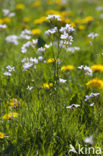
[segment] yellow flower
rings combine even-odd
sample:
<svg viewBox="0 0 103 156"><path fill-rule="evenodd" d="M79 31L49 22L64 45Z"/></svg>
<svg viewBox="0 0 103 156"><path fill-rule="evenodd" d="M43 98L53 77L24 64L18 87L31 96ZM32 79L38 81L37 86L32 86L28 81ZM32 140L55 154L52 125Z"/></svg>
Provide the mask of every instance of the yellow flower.
<svg viewBox="0 0 103 156"><path fill-rule="evenodd" d="M4 137L4 133L0 132L0 139L3 139Z"/></svg>
<svg viewBox="0 0 103 156"><path fill-rule="evenodd" d="M27 23L31 20L30 19L29 17L24 17L23 21Z"/></svg>
<svg viewBox="0 0 103 156"><path fill-rule="evenodd" d="M93 21L94 18L92 16L89 16L85 17L82 21L82 23L86 24Z"/></svg>
<svg viewBox="0 0 103 156"><path fill-rule="evenodd" d="M48 15L52 15L50 14L55 15L60 15L60 12L55 10L50 10L46 11L47 16Z"/></svg>
<svg viewBox="0 0 103 156"><path fill-rule="evenodd" d="M70 65L66 65L68 66L63 66L61 67L61 71L64 71L62 72L72 70L74 69L74 66Z"/></svg>
<svg viewBox="0 0 103 156"><path fill-rule="evenodd" d="M16 9L21 10L23 10L25 6L22 4L17 4L16 7Z"/></svg>
<svg viewBox="0 0 103 156"><path fill-rule="evenodd" d="M42 87L44 88L48 88L49 90L50 87L48 83L44 83Z"/></svg>
<svg viewBox="0 0 103 156"><path fill-rule="evenodd" d="M6 119L17 118L18 117L18 113L14 112L10 112L9 114L5 114L2 118L5 120Z"/></svg>
<svg viewBox="0 0 103 156"><path fill-rule="evenodd" d="M47 63L51 63L55 62L55 59L53 58L51 58L47 60Z"/></svg>
<svg viewBox="0 0 103 156"><path fill-rule="evenodd" d="M9 105L13 107L16 106L17 108L18 104L18 100L14 98L13 98L9 101L11 102L8 102Z"/></svg>
<svg viewBox="0 0 103 156"><path fill-rule="evenodd" d="M85 30L85 26L83 25L79 25L78 28L80 30Z"/></svg>
<svg viewBox="0 0 103 156"><path fill-rule="evenodd" d="M33 7L38 6L42 5L41 4L41 2L42 1L38 0L32 4Z"/></svg>
<svg viewBox="0 0 103 156"><path fill-rule="evenodd" d="M3 19L0 19L0 24L3 24Z"/></svg>
<svg viewBox="0 0 103 156"><path fill-rule="evenodd" d="M10 23L10 18L7 17L3 19L3 22L6 23Z"/></svg>
<svg viewBox="0 0 103 156"><path fill-rule="evenodd" d="M100 89L103 89L103 81L96 78L95 78L91 80L87 83L85 84L89 87L92 87Z"/></svg>
<svg viewBox="0 0 103 156"><path fill-rule="evenodd" d="M41 33L41 30L39 29L32 29L32 33L35 35L37 35Z"/></svg>
<svg viewBox="0 0 103 156"><path fill-rule="evenodd" d="M98 71L103 72L103 65L94 65L92 67L91 65L91 69L95 72Z"/></svg>
<svg viewBox="0 0 103 156"><path fill-rule="evenodd" d="M47 21L47 19L44 15L44 17L42 17L38 19L34 20L34 24L40 24Z"/></svg>

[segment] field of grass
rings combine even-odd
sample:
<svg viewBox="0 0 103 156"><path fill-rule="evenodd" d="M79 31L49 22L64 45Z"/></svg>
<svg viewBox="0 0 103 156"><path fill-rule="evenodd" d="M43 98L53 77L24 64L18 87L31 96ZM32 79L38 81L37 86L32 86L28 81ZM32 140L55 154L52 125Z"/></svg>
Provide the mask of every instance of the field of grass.
<svg viewBox="0 0 103 156"><path fill-rule="evenodd" d="M103 156L103 24L103 0L4 0L0 0L0 79L0 156L56 156L95 155Z"/></svg>

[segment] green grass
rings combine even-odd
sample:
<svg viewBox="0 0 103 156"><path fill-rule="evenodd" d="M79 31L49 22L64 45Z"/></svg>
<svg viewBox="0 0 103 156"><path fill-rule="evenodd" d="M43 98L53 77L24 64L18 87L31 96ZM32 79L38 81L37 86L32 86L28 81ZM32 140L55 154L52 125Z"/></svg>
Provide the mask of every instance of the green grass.
<svg viewBox="0 0 103 156"><path fill-rule="evenodd" d="M4 19L2 9L9 9L13 12L16 12L16 16L11 19L10 23L7 23L8 28L5 30L0 29L0 132L4 133L6 137L0 140L0 156L70 156L78 155L80 154L69 153L70 148L70 144L72 144L78 152L78 143L83 147L87 146L88 147L101 147L102 151L103 143L103 90L95 88L90 88L85 85L90 80L97 77L99 79L103 80L103 72L96 72L91 76L85 75L84 71L79 70L77 67L81 65L86 65L90 67L95 64L102 64L103 62L102 54L103 50L103 38L102 34L103 28L103 22L100 15L103 11L96 11L96 7L103 5L102 0L95 0L90 3L86 0L85 1L77 0L69 0L65 6L61 6L56 4L47 5L47 1L36 7L32 7L32 1L22 0L9 1L5 0L4 1L0 0L0 4L1 8L0 13L0 19ZM80 47L80 50L74 53L68 52L63 48L59 56L60 62L57 71L55 63L53 64L44 63L40 60L35 69L33 67L28 70L23 71L21 60L24 58L36 57L43 56L45 61L53 57L53 50L56 56L58 52L58 47L52 47L43 53L38 52L37 49L45 44L47 44L52 40L45 35L46 30L50 29L50 24L47 22L37 25L33 23L34 20L46 15L46 10L57 10L61 12L71 10L73 15L69 17L73 23L78 18L84 19L87 16L93 16L94 20L89 24L87 24L85 30L79 31L76 26L73 36L74 40L72 46ZM37 28L41 29L41 34L32 36L32 40L38 38L39 42L36 48L29 47L26 54L21 54L21 46L28 41L20 39L18 45L16 46L11 43L7 43L5 39L8 35L12 35L14 34L19 36L24 29L25 22L23 20L24 17L30 17L30 22L26 24L30 30ZM95 32L100 35L93 41L93 46L89 45L88 33ZM14 66L15 70L9 78L3 74L5 72L8 65ZM63 65L67 65L69 64L74 66L74 70L67 72L63 72L60 70ZM2 117L11 112L18 112L18 117L4 120ZM14 108L7 103L13 98L17 99L19 103L18 107ZM97 92L101 94L97 97L93 97L87 102L84 100L86 95L91 95L89 94ZM87 144L83 141L88 136L93 135L94 145ZM18 11L15 5L19 3L23 3L25 6L24 10ZM72 109L67 109L66 107L72 104L79 104L80 107ZM43 88L43 83L53 83L53 87L47 88ZM63 84L59 83L59 77L68 80ZM34 86L31 91L27 90L27 86ZM94 102L94 106L92 107L88 106ZM64 24L59 24L59 27L66 25ZM56 35L54 40L57 41Z"/></svg>

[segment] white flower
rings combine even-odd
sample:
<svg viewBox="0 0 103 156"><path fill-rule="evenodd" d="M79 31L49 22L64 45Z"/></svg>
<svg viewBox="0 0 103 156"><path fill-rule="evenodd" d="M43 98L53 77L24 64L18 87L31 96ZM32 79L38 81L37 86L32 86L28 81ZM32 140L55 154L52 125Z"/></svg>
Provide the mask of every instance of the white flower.
<svg viewBox="0 0 103 156"><path fill-rule="evenodd" d="M54 34L56 33L58 29L56 28L58 27L53 27L55 28L50 29L44 33L49 36L49 35Z"/></svg>
<svg viewBox="0 0 103 156"><path fill-rule="evenodd" d="M59 78L59 82L62 83L64 83L68 80L66 80Z"/></svg>
<svg viewBox="0 0 103 156"><path fill-rule="evenodd" d="M34 88L32 86L28 86L27 89L28 90L30 91Z"/></svg>
<svg viewBox="0 0 103 156"><path fill-rule="evenodd" d="M69 47L65 50L72 52L73 54L75 51L79 51L80 49L80 47Z"/></svg>
<svg viewBox="0 0 103 156"><path fill-rule="evenodd" d="M98 33L95 33L93 32L89 34L88 37L90 37L92 39L96 38L98 35Z"/></svg>
<svg viewBox="0 0 103 156"><path fill-rule="evenodd" d="M13 17L15 16L15 13L13 12L11 12L7 9L3 9L3 14L4 16Z"/></svg>
<svg viewBox="0 0 103 156"><path fill-rule="evenodd" d="M48 15L47 19L50 20L54 20L61 21L60 16L61 15Z"/></svg>
<svg viewBox="0 0 103 156"><path fill-rule="evenodd" d="M84 139L85 144L86 143L93 144L93 135L91 135L91 136Z"/></svg>
<svg viewBox="0 0 103 156"><path fill-rule="evenodd" d="M4 75L7 76L11 76L11 73L9 72L4 72Z"/></svg>
<svg viewBox="0 0 103 156"><path fill-rule="evenodd" d="M41 56L39 56L38 59L40 61L42 61L44 58Z"/></svg>
<svg viewBox="0 0 103 156"><path fill-rule="evenodd" d="M92 76L93 71L92 70L90 67L81 65L81 66L78 67L78 69L83 70L85 71L85 75Z"/></svg>
<svg viewBox="0 0 103 156"><path fill-rule="evenodd" d="M3 15L6 16L11 12L7 9L3 9L2 12L3 10Z"/></svg>
<svg viewBox="0 0 103 156"><path fill-rule="evenodd" d="M31 57L30 60L30 62L34 62L32 63L38 64L38 59L34 58Z"/></svg>
<svg viewBox="0 0 103 156"><path fill-rule="evenodd" d="M64 32L69 33L70 33L76 30L69 24L66 24L65 27L61 27L59 31L62 33L66 33Z"/></svg>
<svg viewBox="0 0 103 156"><path fill-rule="evenodd" d="M38 39L33 40L35 39L32 40L33 45L34 45L38 43Z"/></svg>
<svg viewBox="0 0 103 156"><path fill-rule="evenodd" d="M10 65L5 68L7 68L9 72L15 71L15 67L11 67Z"/></svg>
<svg viewBox="0 0 103 156"><path fill-rule="evenodd" d="M90 106L93 107L94 105L94 103L91 103Z"/></svg>
<svg viewBox="0 0 103 156"><path fill-rule="evenodd" d="M6 29L7 27L7 25L5 24L0 24L0 29Z"/></svg>
<svg viewBox="0 0 103 156"><path fill-rule="evenodd" d="M33 66L33 63L31 62L26 62L28 63L24 63L23 66L24 70L23 71L27 70L28 69Z"/></svg>
<svg viewBox="0 0 103 156"><path fill-rule="evenodd" d="M81 106L77 104L72 104L72 105L65 107L70 109L75 107L76 107L76 108Z"/></svg>
<svg viewBox="0 0 103 156"><path fill-rule="evenodd" d="M39 50L37 51L41 52L45 52L46 50L46 49L42 47L37 49Z"/></svg>
<svg viewBox="0 0 103 156"><path fill-rule="evenodd" d="M45 44L45 48L47 49L51 47L52 45L52 43L48 44Z"/></svg>
<svg viewBox="0 0 103 156"><path fill-rule="evenodd" d="M29 40L31 39L31 36L29 36L33 34L32 33L30 30L24 29L26 30L22 31L19 38Z"/></svg>
<svg viewBox="0 0 103 156"><path fill-rule="evenodd" d="M19 41L18 43L18 36L14 35L10 35L8 36L7 36L5 40L7 41L5 42L12 43L15 45L18 45Z"/></svg>
<svg viewBox="0 0 103 156"><path fill-rule="evenodd" d="M89 101L88 100L93 97L98 97L96 96L100 95L100 93L91 93L90 95L86 95L85 98L84 102L85 101Z"/></svg>

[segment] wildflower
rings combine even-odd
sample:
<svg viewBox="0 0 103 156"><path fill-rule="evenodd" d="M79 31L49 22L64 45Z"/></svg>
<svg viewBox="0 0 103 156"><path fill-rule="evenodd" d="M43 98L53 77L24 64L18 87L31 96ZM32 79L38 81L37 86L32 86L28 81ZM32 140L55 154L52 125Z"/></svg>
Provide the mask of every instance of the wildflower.
<svg viewBox="0 0 103 156"><path fill-rule="evenodd" d="M34 7L40 6L41 2L42 1L38 0L36 1L31 5Z"/></svg>
<svg viewBox="0 0 103 156"><path fill-rule="evenodd" d="M33 35L37 35L41 33L41 30L39 29L32 29L32 31L31 31Z"/></svg>
<svg viewBox="0 0 103 156"><path fill-rule="evenodd" d="M32 86L28 86L27 89L28 90L30 91L34 88Z"/></svg>
<svg viewBox="0 0 103 156"><path fill-rule="evenodd" d="M53 58L51 58L47 60L47 63L51 63L55 62L55 59Z"/></svg>
<svg viewBox="0 0 103 156"><path fill-rule="evenodd" d="M91 69L95 72L98 71L103 72L103 65L94 65L92 67L91 65Z"/></svg>
<svg viewBox="0 0 103 156"><path fill-rule="evenodd" d="M50 20L54 20L61 21L60 16L61 15L48 15L47 19Z"/></svg>
<svg viewBox="0 0 103 156"><path fill-rule="evenodd" d="M92 39L96 38L98 35L98 33L95 33L93 32L89 34L88 37L90 37Z"/></svg>
<svg viewBox="0 0 103 156"><path fill-rule="evenodd" d="M8 36L7 36L5 40L7 41L5 42L12 43L15 45L18 45L19 44L18 40L18 36L14 35L10 35Z"/></svg>
<svg viewBox="0 0 103 156"><path fill-rule="evenodd" d="M44 58L41 56L39 56L38 59L40 61L42 61Z"/></svg>
<svg viewBox="0 0 103 156"><path fill-rule="evenodd" d="M4 120L6 119L10 120L8 119L17 118L18 117L18 113L14 112L9 112L11 113L6 114L2 117Z"/></svg>
<svg viewBox="0 0 103 156"><path fill-rule="evenodd" d="M30 40L31 36L29 36L33 34L32 33L30 30L26 29L23 31L22 31L19 38L23 39Z"/></svg>
<svg viewBox="0 0 103 156"><path fill-rule="evenodd" d="M80 30L85 30L85 26L83 25L79 25L78 28Z"/></svg>
<svg viewBox="0 0 103 156"><path fill-rule="evenodd" d="M47 49L51 47L52 45L52 43L48 44L45 44L45 48Z"/></svg>
<svg viewBox="0 0 103 156"><path fill-rule="evenodd" d="M85 97L85 101L87 101L91 98L93 97L97 97L97 96L101 94L99 93L91 93L90 95L86 95Z"/></svg>
<svg viewBox="0 0 103 156"><path fill-rule="evenodd" d="M82 21L82 23L86 24L92 22L94 18L92 16L89 16L85 17Z"/></svg>
<svg viewBox="0 0 103 156"><path fill-rule="evenodd" d="M42 17L38 19L34 20L34 24L42 24L42 23L47 21L47 19L44 15L44 17Z"/></svg>
<svg viewBox="0 0 103 156"><path fill-rule="evenodd" d="M58 29L56 28L58 27L53 27L55 28L50 29L44 33L49 36L49 35L54 34L56 33Z"/></svg>
<svg viewBox="0 0 103 156"><path fill-rule="evenodd" d="M66 50L73 53L76 51L79 51L80 49L80 47L68 47Z"/></svg>
<svg viewBox="0 0 103 156"><path fill-rule="evenodd" d="M74 66L70 65L66 65L68 66L63 66L61 67L61 71L65 72L63 71L69 71L74 69Z"/></svg>
<svg viewBox="0 0 103 156"><path fill-rule="evenodd" d="M11 18L7 17L3 19L3 22L6 23L10 23L10 19Z"/></svg>
<svg viewBox="0 0 103 156"><path fill-rule="evenodd" d="M5 133L0 132L0 139L3 139L5 137L4 134Z"/></svg>
<svg viewBox="0 0 103 156"><path fill-rule="evenodd" d="M84 70L85 74L85 75L92 76L92 69L90 67L81 65L82 66L77 67L79 68L77 69Z"/></svg>
<svg viewBox="0 0 103 156"><path fill-rule="evenodd" d="M87 83L85 84L89 87L92 87L100 89L103 89L103 81L96 78L95 78L91 80Z"/></svg>
<svg viewBox="0 0 103 156"><path fill-rule="evenodd" d="M91 135L91 136L84 139L85 144L86 143L93 144L93 135Z"/></svg>
<svg viewBox="0 0 103 156"><path fill-rule="evenodd" d="M18 107L18 103L19 103L17 99L13 98L9 100L11 101L7 103L9 104L9 105L13 107Z"/></svg>
<svg viewBox="0 0 103 156"><path fill-rule="evenodd" d="M44 83L42 87L45 88L49 89L50 87L48 83Z"/></svg>
<svg viewBox="0 0 103 156"><path fill-rule="evenodd" d="M65 107L70 109L76 107L77 108L81 106L77 104L72 104L72 105Z"/></svg>
<svg viewBox="0 0 103 156"><path fill-rule="evenodd" d="M68 80L66 80L59 78L59 82L62 83L64 83Z"/></svg>
<svg viewBox="0 0 103 156"><path fill-rule="evenodd" d="M46 50L46 49L42 47L37 49L39 50L37 51L41 52L45 52Z"/></svg>
<svg viewBox="0 0 103 156"><path fill-rule="evenodd" d="M7 9L3 9L3 14L4 16L13 17L16 15L14 12L9 12L11 11Z"/></svg>
<svg viewBox="0 0 103 156"><path fill-rule="evenodd" d="M7 27L7 25L5 24L0 24L0 29L6 29Z"/></svg>
<svg viewBox="0 0 103 156"><path fill-rule="evenodd" d="M93 107L94 105L94 103L91 103L89 106Z"/></svg>
<svg viewBox="0 0 103 156"><path fill-rule="evenodd" d="M25 6L22 4L17 4L16 7L17 10L23 10Z"/></svg>
<svg viewBox="0 0 103 156"><path fill-rule="evenodd" d="M3 24L3 19L0 19L0 25Z"/></svg>
<svg viewBox="0 0 103 156"><path fill-rule="evenodd" d="M32 62L28 62L23 64L23 69L24 67L23 71L27 70L34 65L33 64Z"/></svg>

